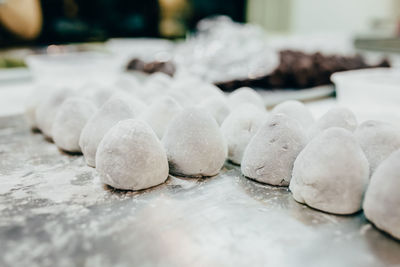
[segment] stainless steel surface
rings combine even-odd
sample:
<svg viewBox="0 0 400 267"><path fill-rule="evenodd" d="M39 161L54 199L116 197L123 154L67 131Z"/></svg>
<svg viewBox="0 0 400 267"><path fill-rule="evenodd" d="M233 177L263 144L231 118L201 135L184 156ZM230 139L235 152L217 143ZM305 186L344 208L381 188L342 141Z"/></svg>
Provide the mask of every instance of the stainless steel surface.
<svg viewBox="0 0 400 267"><path fill-rule="evenodd" d="M94 169L86 166L81 156L73 156L60 152L55 145L44 140L42 135L33 133L28 130L21 116L0 117L0 266L315 266L384 266L400 264L400 242L394 240L367 223L362 213L351 216L334 216L311 209L295 202L287 189L262 185L241 176L238 167L227 164L222 173L215 177L204 179L190 179L170 177L166 184L140 192L126 192L114 191L101 185Z"/></svg>

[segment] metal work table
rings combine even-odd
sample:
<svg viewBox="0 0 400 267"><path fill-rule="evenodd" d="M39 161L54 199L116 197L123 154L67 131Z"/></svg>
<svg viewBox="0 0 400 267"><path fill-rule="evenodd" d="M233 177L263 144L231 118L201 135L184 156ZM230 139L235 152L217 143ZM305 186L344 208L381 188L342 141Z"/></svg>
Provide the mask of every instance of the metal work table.
<svg viewBox="0 0 400 267"><path fill-rule="evenodd" d="M389 266L400 265L400 243L379 231L368 223L362 213L351 216L336 216L317 211L295 202L286 188L266 186L244 178L237 166L227 164L219 176L205 179L193 179L170 177L165 184L140 192L115 191L100 184L95 169L86 166L82 156L65 154L57 149L55 145L45 140L42 135L33 133L27 127L21 115L0 117L0 266L309 266Z"/></svg>

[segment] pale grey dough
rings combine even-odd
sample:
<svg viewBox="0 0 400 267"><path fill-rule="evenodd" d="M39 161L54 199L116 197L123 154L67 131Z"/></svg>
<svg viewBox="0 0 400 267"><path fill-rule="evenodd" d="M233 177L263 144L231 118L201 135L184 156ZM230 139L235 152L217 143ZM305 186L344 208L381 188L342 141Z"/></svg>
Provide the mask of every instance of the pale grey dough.
<svg viewBox="0 0 400 267"><path fill-rule="evenodd" d="M190 107L182 110L183 111L174 118L169 125L163 137L162 142L166 150L168 158L171 173L177 175L193 177L212 176L217 175L224 164L227 152L226 145L221 132L215 119L201 108Z"/></svg>
<svg viewBox="0 0 400 267"><path fill-rule="evenodd" d="M52 129L55 117L58 110L61 105L66 99L75 95L74 89L66 88L57 88L51 91L48 91L48 94L43 96L43 99L38 106L36 110L35 115L37 126L42 132L46 136L49 138L52 138Z"/></svg>
<svg viewBox="0 0 400 267"><path fill-rule="evenodd" d="M134 118L138 115L134 110L130 102L125 99L118 96L113 96L90 118L84 127L80 136L79 145L84 156L87 164L90 166L95 167L95 161L97 148L100 142L103 138L106 133L117 123L122 120Z"/></svg>
<svg viewBox="0 0 400 267"><path fill-rule="evenodd" d="M248 104L243 104L238 108L232 111L227 117L224 121L221 126L221 130L224 137L227 143L228 149L228 159L234 163L240 165L242 160L243 154L247 145L258 130L266 121L268 119L268 115L266 111L261 109L256 106L252 104L246 103Z"/></svg>
<svg viewBox="0 0 400 267"><path fill-rule="evenodd" d="M83 128L90 117L95 113L97 109L95 105L91 102L87 100L75 97L71 97L64 101L61 105L57 112L53 125L52 134L54 142L57 146L63 150L70 152L81 152L79 144L79 139Z"/></svg>
<svg viewBox="0 0 400 267"><path fill-rule="evenodd" d="M152 128L160 140L166 131L167 127L170 122L176 115L180 113L182 109L181 105L177 102L170 96L164 96L155 100L140 116L140 118L147 122Z"/></svg>
<svg viewBox="0 0 400 267"><path fill-rule="evenodd" d="M203 108L213 116L216 120L219 125L221 125L230 112L230 109L228 105L226 100L223 97L219 96L212 96L208 98L201 102L199 106Z"/></svg>
<svg viewBox="0 0 400 267"><path fill-rule="evenodd" d="M98 149L96 156L96 168L103 183L118 189L129 190L139 190L149 188L165 182L168 177L169 170L167 157L165 151L157 137L148 124L138 119L127 119L119 122L108 131L100 143Z"/></svg>
<svg viewBox="0 0 400 267"><path fill-rule="evenodd" d="M40 86L38 86L34 88L27 98L25 104L25 112L24 112L26 120L30 128L35 130L38 129L36 117L36 110L39 105L45 96L49 93L51 89L48 87L44 85Z"/></svg>
<svg viewBox="0 0 400 267"><path fill-rule="evenodd" d="M209 98L219 98L222 100L226 100L226 97L222 90L216 86L210 83L208 83L204 82L199 84L198 88L194 88L196 89L191 91L194 91L195 96L195 100L201 103Z"/></svg>
<svg viewBox="0 0 400 267"><path fill-rule="evenodd" d="M369 120L371 121L366 121L359 125L355 132L355 135L363 150L369 162L370 166L370 175L372 175L375 170L383 160L387 158L390 154L399 149L400 149L400 130L394 126L390 124L385 122L377 121Z"/></svg>
<svg viewBox="0 0 400 267"><path fill-rule="evenodd" d="M264 101L260 95L253 89L249 87L242 87L238 89L237 89L231 93L228 97L229 107L233 110L239 107L241 104L248 103L252 104L262 109L265 109L265 106Z"/></svg>
<svg viewBox="0 0 400 267"><path fill-rule="evenodd" d="M210 84L194 78L190 78L188 79L184 79L175 81L171 84L170 88L166 93L173 98L184 107L188 107L196 105L200 103L206 99L212 97L218 97L225 98L224 94L219 88L214 85Z"/></svg>
<svg viewBox="0 0 400 267"><path fill-rule="evenodd" d="M294 119L306 130L310 128L315 122L314 118L309 109L302 103L298 101L293 100L289 100L281 103L274 107L272 111L273 114L282 113Z"/></svg>
<svg viewBox="0 0 400 267"><path fill-rule="evenodd" d="M301 203L304 203L313 208L323 211L336 214L351 214L360 210L364 192L369 179L369 164L362 150L357 141L351 132L342 128L333 127L326 130L309 142L305 148L300 153L294 163L293 173L289 188L292 192L295 200Z"/></svg>
<svg viewBox="0 0 400 267"><path fill-rule="evenodd" d="M329 110L320 118L316 122L309 130L308 136L310 140L315 137L320 133L325 130L332 127L338 127L343 128L352 132L356 129L358 125L357 120L353 112L347 108L339 107L334 107Z"/></svg>
<svg viewBox="0 0 400 267"><path fill-rule="evenodd" d="M118 91L113 94L110 99L113 98L118 98L123 99L127 102L128 102L131 108L136 115L138 115L140 114L148 107L146 103L145 103L134 94L127 93L122 91Z"/></svg>
<svg viewBox="0 0 400 267"><path fill-rule="evenodd" d="M118 90L118 88L111 86L104 86L94 83L89 83L82 86L79 90L83 98L88 100L92 102L95 106L99 108L100 107Z"/></svg>
<svg viewBox="0 0 400 267"><path fill-rule="evenodd" d="M295 160L297 156L307 143L307 137L301 125L293 119L284 114L278 113L270 116L266 123L264 123L251 140L245 150L241 164L241 171L245 176L260 182L280 186L288 186L291 179L293 166Z"/></svg>
<svg viewBox="0 0 400 267"><path fill-rule="evenodd" d="M398 150L393 153L379 165L372 177L365 196L363 207L366 218L372 222L376 227L388 233L394 237L400 240L400 196L399 192L400 184L400 150Z"/></svg>

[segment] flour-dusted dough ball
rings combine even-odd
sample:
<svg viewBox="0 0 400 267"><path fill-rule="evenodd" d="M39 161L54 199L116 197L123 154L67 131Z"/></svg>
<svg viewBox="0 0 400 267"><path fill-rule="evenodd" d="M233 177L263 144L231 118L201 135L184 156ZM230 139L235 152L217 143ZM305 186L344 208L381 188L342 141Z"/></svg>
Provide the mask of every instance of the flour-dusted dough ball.
<svg viewBox="0 0 400 267"><path fill-rule="evenodd" d="M75 97L71 97L64 101L61 105L57 112L53 125L52 134L54 142L60 149L70 152L81 152L79 144L79 139L83 128L90 117L95 113L97 109L95 105L91 102L87 100Z"/></svg>
<svg viewBox="0 0 400 267"><path fill-rule="evenodd" d="M230 112L230 109L226 100L226 99L223 98L219 96L213 96L208 98L201 102L199 106L203 108L213 116L216 120L219 125L221 125Z"/></svg>
<svg viewBox="0 0 400 267"><path fill-rule="evenodd" d="M119 90L118 88L111 86L103 86L96 83L88 83L83 86L78 90L83 98L87 100L92 102L96 107L101 107L113 94Z"/></svg>
<svg viewBox="0 0 400 267"><path fill-rule="evenodd" d="M162 140L167 153L170 168L170 172L173 174L192 177L211 176L218 174L225 161L226 155L226 145L221 132L216 121L211 115L200 108L191 107L183 109L181 113L174 117L167 129Z"/></svg>
<svg viewBox="0 0 400 267"><path fill-rule="evenodd" d="M197 101L201 101L199 98L199 94L197 91L204 83L198 79L193 77L189 77L186 79L180 79L175 81L171 84L170 88L167 92L167 94L176 100L183 107L189 107L193 106L199 102Z"/></svg>
<svg viewBox="0 0 400 267"><path fill-rule="evenodd" d="M294 199L299 202L319 210L336 214L353 214L361 209L362 198L369 179L369 164L362 150L357 141L351 132L342 128L333 127L326 130L309 142L305 148L300 153L295 161L294 165L292 178L289 187L293 194Z"/></svg>
<svg viewBox="0 0 400 267"><path fill-rule="evenodd" d="M110 99L114 98L123 99L128 103L135 114L138 115L142 113L148 107L146 103L145 103L137 97L135 95L126 93L124 92L115 92Z"/></svg>
<svg viewBox="0 0 400 267"><path fill-rule="evenodd" d="M378 228L388 233L398 239L400 239L400 196L399 192L400 184L400 150L398 150L393 153L379 165L372 177L366 193L363 205L365 216Z"/></svg>
<svg viewBox="0 0 400 267"><path fill-rule="evenodd" d="M117 123L122 120L133 118L138 116L131 104L126 98L122 98L117 95L110 98L88 121L82 130L79 142L79 145L84 156L87 164L90 166L95 167L95 163L96 153L98 146L100 142L103 138L106 133Z"/></svg>
<svg viewBox="0 0 400 267"><path fill-rule="evenodd" d="M309 138L310 140L326 129L333 127L338 127L343 128L352 132L356 129L358 125L357 120L353 112L346 108L340 107L334 107L329 110L310 128L309 133Z"/></svg>
<svg viewBox="0 0 400 267"><path fill-rule="evenodd" d="M96 156L96 168L103 183L118 189L129 190L139 190L149 188L163 183L168 177L169 170L167 157L165 151L157 137L148 124L138 119L127 119L119 122L108 131L100 143L98 149Z"/></svg>
<svg viewBox="0 0 400 267"><path fill-rule="evenodd" d="M118 77L114 83L115 86L125 92L131 94L138 95L138 94L143 86L132 74L128 73L123 73Z"/></svg>
<svg viewBox="0 0 400 267"><path fill-rule="evenodd" d="M301 125L293 119L283 114L273 114L262 126L253 137L245 150L241 164L241 172L247 177L268 184L282 186L288 186L292 176L293 165L297 156L307 143L307 137Z"/></svg>
<svg viewBox="0 0 400 267"><path fill-rule="evenodd" d="M145 83L147 85L148 85L160 87L165 89L168 88L171 84L173 80L172 80L171 76L161 72L158 72L151 74L147 79Z"/></svg>
<svg viewBox="0 0 400 267"><path fill-rule="evenodd" d="M46 96L50 91L51 93L51 89L49 86L43 85L41 86L35 87L29 95L26 100L25 107L25 117L28 124L31 129L36 130L38 126L37 125L36 114L36 110L40 103Z"/></svg>
<svg viewBox="0 0 400 267"><path fill-rule="evenodd" d="M362 123L355 131L355 135L363 150L369 162L370 166L370 174L371 176L380 163L396 150L400 149L400 130L394 126L388 123L377 121L370 120Z"/></svg>
<svg viewBox="0 0 400 267"><path fill-rule="evenodd" d="M228 159L234 163L240 165L241 163L244 151L251 139L262 125L265 123L268 118L267 112L257 107L252 104L242 104L241 106L230 113L224 121L221 126L221 130L226 141L228 146Z"/></svg>
<svg viewBox="0 0 400 267"><path fill-rule="evenodd" d="M49 91L47 96L44 96L43 100L38 106L35 114L37 125L44 135L50 138L52 137L52 129L55 117L58 110L61 105L66 99L75 95L74 89L66 88L58 88L51 91Z"/></svg>
<svg viewBox="0 0 400 267"><path fill-rule="evenodd" d="M148 123L152 128L158 137L161 139L166 131L167 127L170 122L176 115L180 113L182 109L181 105L177 102L171 97L167 96L163 96L154 101L140 116L140 118Z"/></svg>
<svg viewBox="0 0 400 267"><path fill-rule="evenodd" d="M222 90L216 86L212 84L203 82L198 86L194 92L195 93L194 97L196 97L197 101L201 102L206 100L209 98L219 98L226 101L226 97Z"/></svg>
<svg viewBox="0 0 400 267"><path fill-rule="evenodd" d="M296 120L302 126L307 130L308 129L313 125L315 121L313 116L308 108L302 103L298 101L293 100L289 100L281 103L274 107L272 111L273 114L282 113Z"/></svg>
<svg viewBox="0 0 400 267"><path fill-rule="evenodd" d="M261 109L265 109L265 105L263 100L261 96L253 89L248 87L242 87L238 89L237 89L228 96L229 105L232 110L240 106L241 104L246 103L250 103L261 108Z"/></svg>

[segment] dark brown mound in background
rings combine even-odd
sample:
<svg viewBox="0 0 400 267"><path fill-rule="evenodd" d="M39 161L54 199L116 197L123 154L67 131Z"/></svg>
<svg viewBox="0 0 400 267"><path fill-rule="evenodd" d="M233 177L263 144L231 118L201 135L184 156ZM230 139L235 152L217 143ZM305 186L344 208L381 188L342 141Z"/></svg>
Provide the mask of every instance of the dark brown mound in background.
<svg viewBox="0 0 400 267"><path fill-rule="evenodd" d="M216 83L216 85L225 91L232 91L240 87L245 86L256 87L268 89L284 88L299 89L331 84L330 77L333 73L343 71L379 67L390 67L390 62L386 59L382 60L378 65L371 65L367 64L364 58L359 55L349 57L334 55L324 55L318 52L310 54L298 51L288 50L284 50L280 52L280 64L271 74L254 79L235 80ZM171 76L175 73L175 65L171 62L154 62L146 63L138 59L133 59L128 63L127 70L133 70L142 71L146 73L163 72Z"/></svg>

